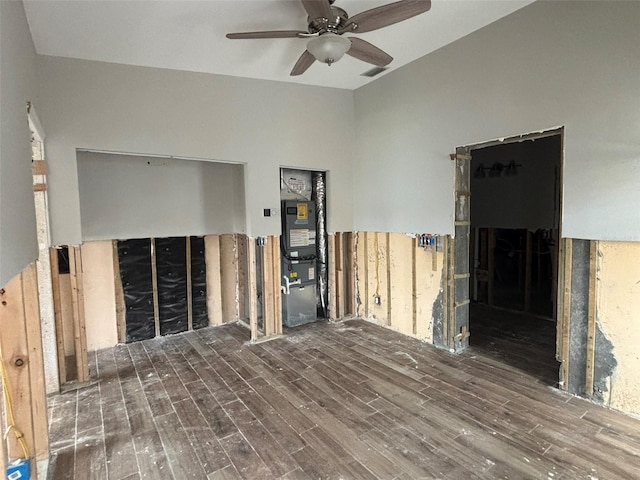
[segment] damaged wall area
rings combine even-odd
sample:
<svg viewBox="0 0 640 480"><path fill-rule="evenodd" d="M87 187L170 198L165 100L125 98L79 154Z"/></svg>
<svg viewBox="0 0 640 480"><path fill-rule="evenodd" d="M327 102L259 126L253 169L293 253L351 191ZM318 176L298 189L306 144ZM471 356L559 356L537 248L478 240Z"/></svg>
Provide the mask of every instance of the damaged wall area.
<svg viewBox="0 0 640 480"><path fill-rule="evenodd" d="M637 379L640 368L640 274L640 242L608 242L600 241L598 255L597 331L596 335L595 362L596 366L594 388L598 389L601 382L607 389L602 395L602 401L605 405L636 415L640 415L640 384Z"/></svg>
<svg viewBox="0 0 640 480"><path fill-rule="evenodd" d="M358 232L356 247L356 271L357 315L373 322L427 342L433 343L434 321L442 323L442 295L443 255L435 245L426 248L420 247L416 238L406 234L371 232Z"/></svg>

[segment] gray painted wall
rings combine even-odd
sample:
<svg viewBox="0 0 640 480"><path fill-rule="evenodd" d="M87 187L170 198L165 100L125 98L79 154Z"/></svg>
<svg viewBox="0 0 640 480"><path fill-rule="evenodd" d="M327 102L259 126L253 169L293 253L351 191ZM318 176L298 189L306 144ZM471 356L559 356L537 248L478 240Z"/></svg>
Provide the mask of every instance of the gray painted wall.
<svg viewBox="0 0 640 480"><path fill-rule="evenodd" d="M79 192L83 241L216 234L244 231L244 189L242 165L151 157L146 157L85 152L78 152L77 157Z"/></svg>
<svg viewBox="0 0 640 480"><path fill-rule="evenodd" d="M564 237L618 240L640 240L640 156L640 63L638 59L640 2L537 2L356 91L355 96L356 119L355 226L357 230L453 233L453 165L447 156L461 146L565 125L564 218L561 231Z"/></svg>
<svg viewBox="0 0 640 480"><path fill-rule="evenodd" d="M30 134L27 121L27 102L31 101L37 107L36 56L21 2L0 1L0 203L0 286L4 285L27 265L36 259L38 254L36 235L35 214L31 170Z"/></svg>
<svg viewBox="0 0 640 480"><path fill-rule="evenodd" d="M180 157L245 164L246 232L252 236L280 234L279 217L263 217L263 208L279 208L279 170L281 166L317 170L329 170L328 189L329 228L335 231L350 230L353 224L352 207L352 165L354 134L354 116L353 93L349 91L247 79L41 56L40 65L42 105L38 112L47 129L46 155L49 163L50 197L53 242L59 244L78 244L81 239L80 202L76 164L76 149Z"/></svg>

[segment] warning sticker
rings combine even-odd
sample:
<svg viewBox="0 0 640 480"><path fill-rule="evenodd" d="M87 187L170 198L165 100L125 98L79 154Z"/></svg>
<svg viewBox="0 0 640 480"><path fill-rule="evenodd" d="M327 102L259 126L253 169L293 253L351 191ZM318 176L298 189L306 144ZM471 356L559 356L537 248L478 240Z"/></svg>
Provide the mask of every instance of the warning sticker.
<svg viewBox="0 0 640 480"><path fill-rule="evenodd" d="M310 280L314 280L315 278L315 269L314 267L310 267L308 270L308 279Z"/></svg>
<svg viewBox="0 0 640 480"><path fill-rule="evenodd" d="M316 242L316 230L309 230L309 243L310 245L314 245Z"/></svg>
<svg viewBox="0 0 640 480"><path fill-rule="evenodd" d="M305 247L309 245L309 229L290 229L289 247L293 248L296 247Z"/></svg>
<svg viewBox="0 0 640 480"><path fill-rule="evenodd" d="M298 203L297 206L297 220L308 220L308 204L304 203Z"/></svg>

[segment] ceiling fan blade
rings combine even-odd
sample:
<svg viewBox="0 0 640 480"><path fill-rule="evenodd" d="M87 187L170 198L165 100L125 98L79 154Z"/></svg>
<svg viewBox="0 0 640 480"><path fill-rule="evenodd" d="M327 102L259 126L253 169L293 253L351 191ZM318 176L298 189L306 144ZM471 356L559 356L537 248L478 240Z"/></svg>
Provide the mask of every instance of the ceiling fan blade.
<svg viewBox="0 0 640 480"><path fill-rule="evenodd" d="M315 19L321 17L329 19L332 16L331 7L329 0L301 0L302 3L310 18Z"/></svg>
<svg viewBox="0 0 640 480"><path fill-rule="evenodd" d="M363 33L371 31L391 25L428 11L431 7L431 0L401 0L396 2L362 12L348 19L345 25L340 31L340 33L350 32L355 33Z"/></svg>
<svg viewBox="0 0 640 480"><path fill-rule="evenodd" d="M368 42L358 38L350 37L351 47L346 53L346 54L365 62L382 67L387 65L394 59L392 57L382 50Z"/></svg>
<svg viewBox="0 0 640 480"><path fill-rule="evenodd" d="M292 70L290 74L291 76L295 76L300 75L306 71L315 61L315 57L307 50L305 50L296 63Z"/></svg>
<svg viewBox="0 0 640 480"><path fill-rule="evenodd" d="M280 38L297 38L303 36L308 36L308 33L303 31L262 31L260 32L250 32L232 33L226 34L226 37L230 39L257 39Z"/></svg>

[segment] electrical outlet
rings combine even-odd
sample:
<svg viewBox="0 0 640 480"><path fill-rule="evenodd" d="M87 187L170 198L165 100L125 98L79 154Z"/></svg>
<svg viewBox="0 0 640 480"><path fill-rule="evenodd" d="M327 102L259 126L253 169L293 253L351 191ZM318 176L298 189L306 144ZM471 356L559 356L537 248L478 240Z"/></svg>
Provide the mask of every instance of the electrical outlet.
<svg viewBox="0 0 640 480"><path fill-rule="evenodd" d="M377 305L381 305L381 299L380 295L374 295L374 303Z"/></svg>

